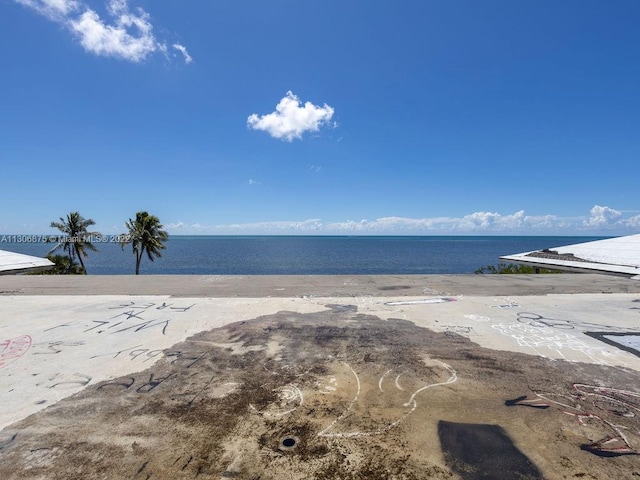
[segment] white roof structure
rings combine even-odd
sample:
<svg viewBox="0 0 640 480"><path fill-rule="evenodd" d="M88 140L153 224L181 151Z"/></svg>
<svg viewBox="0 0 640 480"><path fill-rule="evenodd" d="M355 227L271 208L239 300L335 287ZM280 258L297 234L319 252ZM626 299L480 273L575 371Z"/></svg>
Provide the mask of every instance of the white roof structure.
<svg viewBox="0 0 640 480"><path fill-rule="evenodd" d="M504 256L499 259L537 267L581 272L600 273L629 276L640 279L640 234L632 235L553 248Z"/></svg>
<svg viewBox="0 0 640 480"><path fill-rule="evenodd" d="M1 250L0 250L0 275L22 273L49 269L55 265L48 259Z"/></svg>

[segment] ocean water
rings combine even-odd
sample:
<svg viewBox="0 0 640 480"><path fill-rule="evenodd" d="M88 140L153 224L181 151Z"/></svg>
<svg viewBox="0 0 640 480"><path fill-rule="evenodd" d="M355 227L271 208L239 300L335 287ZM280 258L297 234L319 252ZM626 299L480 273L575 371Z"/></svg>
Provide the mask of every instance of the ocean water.
<svg viewBox="0 0 640 480"><path fill-rule="evenodd" d="M171 236L161 257L151 263L145 256L141 266L141 274L189 274L256 275L281 274L287 275L372 274L449 274L472 273L478 268L499 263L499 256L603 239L607 237L525 236L216 236ZM85 262L89 274L108 275L134 273L135 259L130 246L123 249L116 243L95 244L100 252L90 252ZM44 257L53 245L40 242L10 242L12 236L4 236L0 249Z"/></svg>

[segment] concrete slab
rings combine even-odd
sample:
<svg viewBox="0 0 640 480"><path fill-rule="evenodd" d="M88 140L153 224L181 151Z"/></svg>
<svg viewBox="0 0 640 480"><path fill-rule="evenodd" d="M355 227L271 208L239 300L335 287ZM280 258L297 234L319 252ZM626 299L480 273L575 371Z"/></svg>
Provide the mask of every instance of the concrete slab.
<svg viewBox="0 0 640 480"><path fill-rule="evenodd" d="M278 283L280 278L216 278L217 290L199 278L180 283L176 296L108 294L94 286L96 295L28 295L44 286L35 276L20 284L20 293L0 295L0 478L272 478L496 478L501 470L529 478L632 478L640 473L636 454L640 447L640 354L637 341L640 334L640 293L626 291L637 282L616 278L586 275L494 276L392 277L310 277ZM252 297L181 296L204 283L212 292L254 292ZM501 446L500 470L473 459L494 455L497 440ZM137 277L137 291L161 287L156 277ZM475 454L455 438L477 438ZM105 290L113 293L118 282L110 278ZM529 295L526 284L543 294ZM546 293L556 290L584 293ZM267 291L275 296L256 296Z"/></svg>
<svg viewBox="0 0 640 480"><path fill-rule="evenodd" d="M293 299L217 299L191 298L172 299L166 296L101 296L95 297L51 296L2 297L0 300L0 402L0 429L59 400L98 382L143 370L165 355L164 350L199 332L289 309L305 312L322 310L321 306Z"/></svg>
<svg viewBox="0 0 640 480"><path fill-rule="evenodd" d="M341 296L348 297L372 295L377 296L399 295L404 296L425 295L539 295L558 293L640 293L640 283L629 279L599 274L509 275L470 275L388 275L336 276L332 275L286 276L159 275L147 276L124 275L120 276L22 276L0 277L0 295L160 295L221 298L236 297L292 297L313 296L322 297Z"/></svg>
<svg viewBox="0 0 640 480"><path fill-rule="evenodd" d="M601 272L609 274L622 275L640 278L640 234L556 247L540 251L527 252L503 256L503 260L544 268L555 268L566 271L585 272Z"/></svg>
<svg viewBox="0 0 640 480"><path fill-rule="evenodd" d="M45 258L41 258L28 255L11 252L10 251L0 250L0 275L5 275L39 271L48 269L54 266L53 262Z"/></svg>

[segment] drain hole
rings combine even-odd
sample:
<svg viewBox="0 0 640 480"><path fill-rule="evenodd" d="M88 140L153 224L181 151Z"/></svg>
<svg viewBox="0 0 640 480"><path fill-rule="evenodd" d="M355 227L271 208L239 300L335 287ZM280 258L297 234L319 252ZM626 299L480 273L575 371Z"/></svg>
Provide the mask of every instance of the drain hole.
<svg viewBox="0 0 640 480"><path fill-rule="evenodd" d="M282 437L279 443L279 449L283 451L290 451L295 449L299 443L299 439L295 436L291 435L287 435L289 436Z"/></svg>

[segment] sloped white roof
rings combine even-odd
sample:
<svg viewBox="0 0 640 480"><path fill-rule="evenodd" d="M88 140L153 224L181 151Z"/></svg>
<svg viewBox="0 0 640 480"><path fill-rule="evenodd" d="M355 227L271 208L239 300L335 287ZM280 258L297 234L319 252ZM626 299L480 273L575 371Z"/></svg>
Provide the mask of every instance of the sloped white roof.
<svg viewBox="0 0 640 480"><path fill-rule="evenodd" d="M5 274L10 274L21 273L51 268L55 265L47 259L23 254L0 250L0 275Z"/></svg>
<svg viewBox="0 0 640 480"><path fill-rule="evenodd" d="M583 271L636 276L640 276L640 234L550 248L539 251L528 252L504 256L500 259L545 268L555 268L570 271Z"/></svg>

